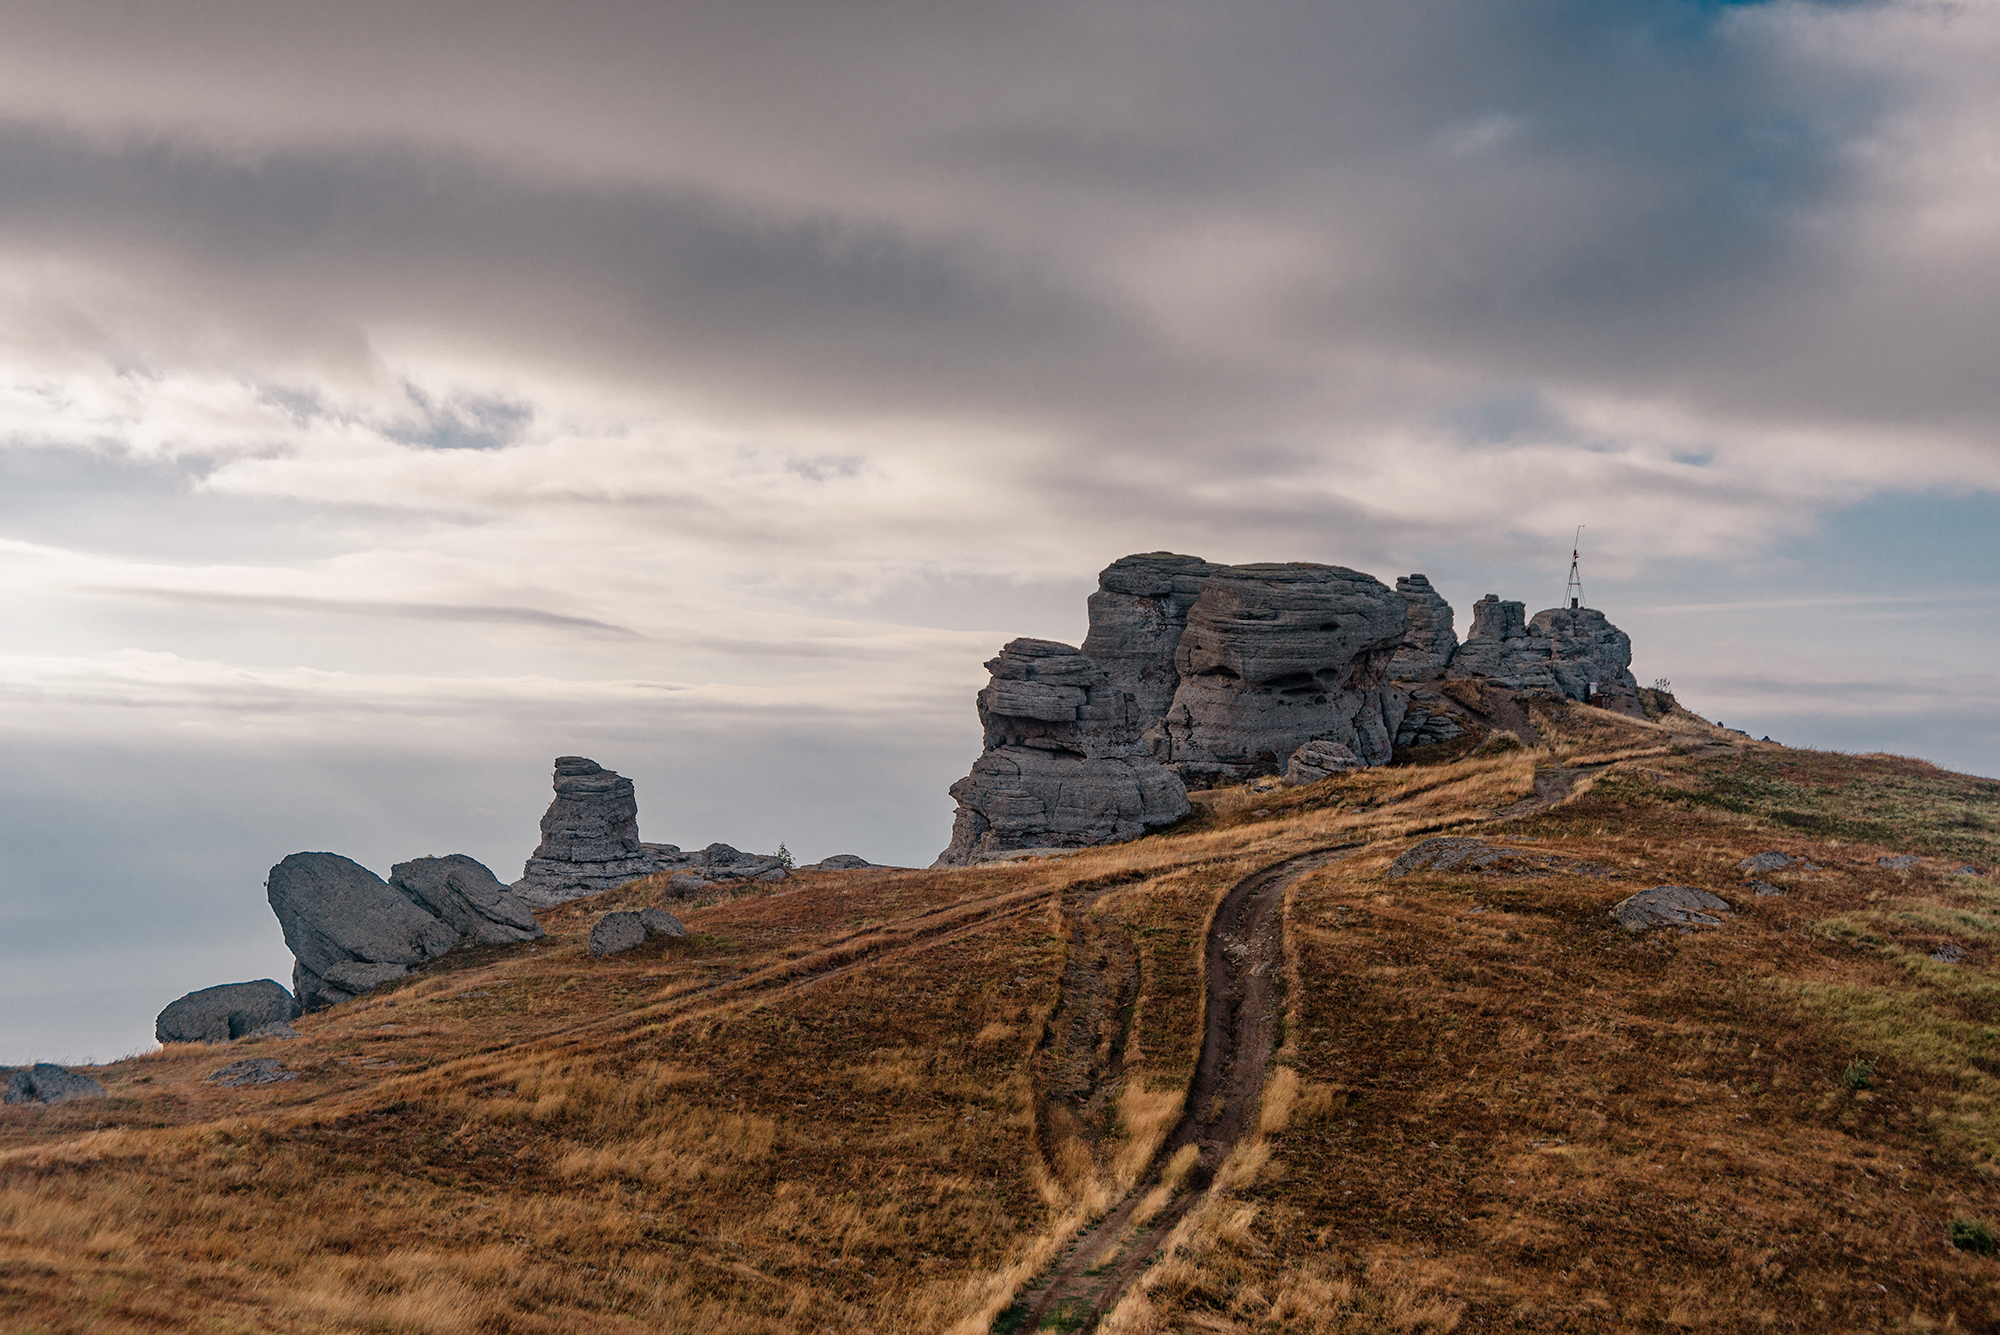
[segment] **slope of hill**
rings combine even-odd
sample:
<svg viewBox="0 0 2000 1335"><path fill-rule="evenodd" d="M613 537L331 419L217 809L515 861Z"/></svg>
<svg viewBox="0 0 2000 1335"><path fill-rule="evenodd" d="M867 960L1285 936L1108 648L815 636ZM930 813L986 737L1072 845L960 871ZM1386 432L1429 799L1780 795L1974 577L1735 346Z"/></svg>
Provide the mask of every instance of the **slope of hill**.
<svg viewBox="0 0 2000 1335"><path fill-rule="evenodd" d="M1752 742L1677 711L1646 722L1574 704L1530 705L1537 750L1501 749L1339 776L1308 787L1218 789L1169 833L1061 858L942 871L802 872L779 888L682 910L690 936L595 960L583 940L597 913L656 900L646 881L543 912L543 942L458 951L401 984L299 1021L302 1039L169 1048L99 1069L107 1100L0 1110L0 1325L10 1330L919 1332L1097 1328L1122 1332L1991 1329L2000 1324L2000 1051L1999 785L1894 757L1829 755ZM1729 902L1717 925L1627 933L1607 910L1662 883L1702 887ZM294 1079L231 1087L205 1077L246 1058L276 1058ZM1793 861L1756 872L1738 862L1769 851Z"/></svg>

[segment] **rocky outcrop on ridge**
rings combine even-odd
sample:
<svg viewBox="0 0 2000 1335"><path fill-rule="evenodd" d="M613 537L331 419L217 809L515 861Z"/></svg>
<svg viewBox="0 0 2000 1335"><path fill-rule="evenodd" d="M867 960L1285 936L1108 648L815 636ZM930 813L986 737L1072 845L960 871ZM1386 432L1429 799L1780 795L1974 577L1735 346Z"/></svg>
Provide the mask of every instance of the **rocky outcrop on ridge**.
<svg viewBox="0 0 2000 1335"><path fill-rule="evenodd" d="M271 979L214 986L190 993L165 1007L156 1018L156 1040L162 1043L191 1042L217 1043L245 1037L262 1028L296 1019L303 1011L291 992Z"/></svg>
<svg viewBox="0 0 2000 1335"><path fill-rule="evenodd" d="M1403 598L1368 575L1340 567L1297 563L1231 566L1208 577L1190 613L1175 659L1180 682L1153 753L1191 787L1239 781L1282 770L1291 754L1311 739L1337 741L1373 765L1390 759L1402 699L1387 688L1389 662L1403 641L1407 616Z"/></svg>
<svg viewBox="0 0 2000 1335"><path fill-rule="evenodd" d="M37 1063L30 1067L13 1070L9 1075L3 1101L8 1104L24 1104L31 1103L52 1104L107 1096L104 1087L94 1078L51 1063Z"/></svg>
<svg viewBox="0 0 2000 1335"><path fill-rule="evenodd" d="M1637 707L1637 682L1630 671L1631 647L1630 637L1610 623L1600 610L1589 608L1547 609L1524 624L1523 604L1488 594L1474 606L1474 627L1449 660L1448 674L1455 677L1480 677L1519 691L1545 691L1583 702L1601 695L1600 703Z"/></svg>
<svg viewBox="0 0 2000 1335"><path fill-rule="evenodd" d="M409 967L444 954L459 942L459 933L352 860L330 852L292 853L273 868L267 881L267 898L280 923L287 946L296 958L292 991L304 1010L315 1010L350 999L407 973Z"/></svg>
<svg viewBox="0 0 2000 1335"><path fill-rule="evenodd" d="M1427 577L1420 573L1397 578L1396 588L1405 604L1405 622L1403 639L1390 663L1390 677L1396 680L1425 680L1442 674L1458 646L1452 607L1431 585Z"/></svg>
<svg viewBox="0 0 2000 1335"><path fill-rule="evenodd" d="M388 884L419 907L451 926L459 935L482 945L497 945L537 939L545 935L526 900L499 881L485 865L464 854L429 856L393 865Z"/></svg>
<svg viewBox="0 0 2000 1335"><path fill-rule="evenodd" d="M663 868L666 859L680 852L671 845L643 845L638 832L636 795L633 782L585 757L557 757L554 775L555 796L541 821L542 841L526 862L524 873L510 888L533 907L546 907L619 886Z"/></svg>
<svg viewBox="0 0 2000 1335"><path fill-rule="evenodd" d="M984 753L950 790L958 805L951 842L936 865L964 865L1023 849L1086 846L1132 838L1183 818L1190 810L1183 783L1161 766L1140 741L1136 708L1130 694L1114 685L1109 675L1075 647L1026 637L1010 642L987 666L992 678L976 699L984 736Z"/></svg>

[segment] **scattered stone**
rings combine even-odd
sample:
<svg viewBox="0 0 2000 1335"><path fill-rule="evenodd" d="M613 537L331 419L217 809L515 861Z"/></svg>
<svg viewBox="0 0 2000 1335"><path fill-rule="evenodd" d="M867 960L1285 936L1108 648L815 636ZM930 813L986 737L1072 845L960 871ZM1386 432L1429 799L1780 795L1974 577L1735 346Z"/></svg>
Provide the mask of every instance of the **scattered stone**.
<svg viewBox="0 0 2000 1335"><path fill-rule="evenodd" d="M1741 860L1736 865L1739 870L1754 874L1784 869L1793 864L1794 859L1780 851L1767 851Z"/></svg>
<svg viewBox="0 0 2000 1335"><path fill-rule="evenodd" d="M827 871L865 869L875 865L856 855L848 854L837 854L823 859L807 869Z"/></svg>
<svg viewBox="0 0 2000 1335"><path fill-rule="evenodd" d="M1509 850L1496 848L1485 840L1468 837L1435 837L1421 842L1397 858L1386 874L1388 879L1398 879L1412 872L1475 869L1497 862L1508 855Z"/></svg>
<svg viewBox="0 0 2000 1335"><path fill-rule="evenodd" d="M777 867L753 877L757 881L763 883L777 883L788 879L788 873L783 867Z"/></svg>
<svg viewBox="0 0 2000 1335"><path fill-rule="evenodd" d="M747 853L726 844L718 842L709 845L698 854L699 874L715 881L750 879L783 879L782 875L776 878L768 877L769 872L785 872L782 862L777 856Z"/></svg>
<svg viewBox="0 0 2000 1335"><path fill-rule="evenodd" d="M609 913L599 919L590 932L588 945L589 953L595 957L606 957L638 946L646 940L648 933L639 913L627 911Z"/></svg>
<svg viewBox="0 0 2000 1335"><path fill-rule="evenodd" d="M1965 952L1959 945L1948 943L1939 947L1931 953L1929 958L1935 962L1950 964L1959 964L1965 959Z"/></svg>
<svg viewBox="0 0 2000 1335"><path fill-rule="evenodd" d="M253 1058L230 1063L205 1077L206 1082L233 1087L252 1086L293 1080L299 1077L299 1072L286 1070L282 1061L274 1058Z"/></svg>
<svg viewBox="0 0 2000 1335"><path fill-rule="evenodd" d="M1748 884L1759 897L1781 897L1785 896L1785 891L1778 887L1760 880L1753 879Z"/></svg>
<svg viewBox="0 0 2000 1335"><path fill-rule="evenodd" d="M1130 839L1183 818L1190 810L1183 782L1154 759L1138 737L1134 704L1091 660L1072 647L1046 640L1016 639L987 664L992 680L977 696L985 751L949 792L958 803L951 842L935 866L962 866L1030 848L1081 847Z"/></svg>
<svg viewBox="0 0 2000 1335"><path fill-rule="evenodd" d="M712 888L714 882L689 872L678 872L670 876L667 883L667 889L672 895L684 897Z"/></svg>
<svg viewBox="0 0 2000 1335"><path fill-rule="evenodd" d="M1320 739L1308 742L1293 753L1289 760L1284 782L1293 785L1311 784L1334 774L1366 768L1365 763L1343 744Z"/></svg>
<svg viewBox="0 0 2000 1335"><path fill-rule="evenodd" d="M459 933L351 860L330 852L293 853L271 869L266 894L296 960L293 991L303 1009L314 1010L348 999L389 978L403 976L409 966L443 955L459 942ZM397 966L391 971L356 966Z"/></svg>
<svg viewBox="0 0 2000 1335"><path fill-rule="evenodd" d="M1443 673L1459 644L1453 626L1453 611L1449 603L1433 589L1425 575L1413 574L1398 578L1395 589L1405 602L1405 623L1403 639L1390 664L1390 677L1400 680L1423 680Z"/></svg>
<svg viewBox="0 0 2000 1335"><path fill-rule="evenodd" d="M1885 856L1878 859L1878 865L1885 868L1895 870L1906 870L1916 867L1920 860L1916 855L1901 855Z"/></svg>
<svg viewBox="0 0 2000 1335"><path fill-rule="evenodd" d="M1955 869L1953 874L1971 876L1978 876L1982 875L1981 869L1974 865L1970 864L1966 864Z"/></svg>
<svg viewBox="0 0 2000 1335"><path fill-rule="evenodd" d="M220 985L194 991L169 1004L156 1016L156 1039L160 1042L224 1042L244 1037L261 1026L289 1021L303 1012L291 993L273 979Z"/></svg>
<svg viewBox="0 0 2000 1335"><path fill-rule="evenodd" d="M463 853L441 857L429 856L394 865L389 881L391 887L465 936L482 945L497 945L537 939L545 935L526 900L499 881L487 867Z"/></svg>
<svg viewBox="0 0 2000 1335"><path fill-rule="evenodd" d="M15 1070L10 1075L3 1101L8 1104L42 1103L53 1104L78 1100L106 1097L106 1090L96 1079L51 1063L37 1063L32 1066Z"/></svg>
<svg viewBox="0 0 2000 1335"><path fill-rule="evenodd" d="M1642 891L1613 906L1609 912L1626 930L1637 933L1656 926L1675 926L1685 928L1720 925L1723 919L1714 915L1731 912L1730 905L1720 897L1702 889L1687 886L1665 885Z"/></svg>
<svg viewBox="0 0 2000 1335"><path fill-rule="evenodd" d="M639 910L638 915L642 927L649 936L685 937L687 934L684 926L678 918L662 909L653 906Z"/></svg>
<svg viewBox="0 0 2000 1335"><path fill-rule="evenodd" d="M277 1021L257 1027L242 1036L243 1041L269 1039L288 1040L300 1038L301 1034L289 1023L282 1021Z"/></svg>

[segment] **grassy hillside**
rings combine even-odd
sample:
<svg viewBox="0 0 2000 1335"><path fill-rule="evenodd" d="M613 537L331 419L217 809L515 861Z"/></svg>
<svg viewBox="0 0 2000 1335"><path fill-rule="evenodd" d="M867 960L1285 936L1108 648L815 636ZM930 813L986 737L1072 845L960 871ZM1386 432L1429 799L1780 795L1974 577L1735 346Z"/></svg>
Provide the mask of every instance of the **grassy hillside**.
<svg viewBox="0 0 2000 1335"><path fill-rule="evenodd" d="M1535 751L1495 748L1284 789L1218 791L1174 833L1045 862L942 872L801 873L778 888L683 911L691 937L593 961L583 944L596 913L654 901L645 883L544 913L545 942L457 953L398 987L301 1021L302 1040L169 1049L102 1068L106 1101L0 1110L0 1327L10 1331L958 1331L1098 1328L1115 1331L1982 1330L2000 1327L2000 1113L2000 785L1894 757L1828 755L1751 742L1674 710L1649 723L1575 706L1534 705ZM1735 909L1718 927L1628 935L1606 910L1633 892L1669 882L1713 890ZM1489 840L1486 864L1397 873L1396 858L1441 833ZM279 1057L299 1078L245 1089L205 1081L227 1061ZM1755 879L1735 864L1770 849L1804 860Z"/></svg>

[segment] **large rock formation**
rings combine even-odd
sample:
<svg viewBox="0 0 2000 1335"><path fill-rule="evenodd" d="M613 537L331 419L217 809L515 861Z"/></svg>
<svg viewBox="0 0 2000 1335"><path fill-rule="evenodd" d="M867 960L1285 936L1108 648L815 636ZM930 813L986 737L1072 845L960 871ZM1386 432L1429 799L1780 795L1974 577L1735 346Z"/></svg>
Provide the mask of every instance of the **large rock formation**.
<svg viewBox="0 0 2000 1335"><path fill-rule="evenodd" d="M1373 765L1388 761L1401 715L1401 697L1387 688L1389 662L1404 639L1407 616L1404 598L1368 575L1340 567L1297 563L1232 566L1210 575L1190 612L1175 658L1180 683L1153 751L1192 788L1282 772L1290 756L1309 740L1337 741Z"/></svg>
<svg viewBox="0 0 2000 1335"><path fill-rule="evenodd" d="M1630 671L1631 649L1630 637L1611 624L1601 611L1589 608L1564 608L1544 610L1524 624L1522 603L1488 594L1475 605L1472 631L1450 659L1448 671L1453 677L1479 677L1518 691L1554 693L1583 702L1602 695L1601 703L1637 709L1637 683Z"/></svg>
<svg viewBox="0 0 2000 1335"><path fill-rule="evenodd" d="M1130 696L1113 684L1108 674L1075 648L1046 640L1016 639L986 665L992 678L976 700L984 734L984 753L950 791L958 803L951 843L937 865L962 865L1021 849L1086 846L1130 838L1181 819L1190 811L1183 784L1156 761L1139 740L1137 710Z"/></svg>
<svg viewBox="0 0 2000 1335"><path fill-rule="evenodd" d="M1458 644L1454 628L1452 607L1432 587L1425 575L1414 574L1398 578L1396 588L1405 603L1405 626L1403 639L1390 663L1390 676L1396 680L1426 680L1442 673L1451 660Z"/></svg>
<svg viewBox="0 0 2000 1335"><path fill-rule="evenodd" d="M680 850L672 845L643 845L638 833L636 796L632 781L585 758L570 756L556 759L554 778L555 797L541 820L542 841L526 863L523 877L510 887L533 907L545 907L619 886L660 869Z"/></svg>
<svg viewBox="0 0 2000 1335"><path fill-rule="evenodd" d="M497 879L487 867L467 855L453 854L442 857L429 856L393 865L388 885L477 944L496 945L537 939L545 934L525 900Z"/></svg>
<svg viewBox="0 0 2000 1335"><path fill-rule="evenodd" d="M347 1000L408 972L408 967L442 955L458 943L460 933L351 860L325 851L291 854L270 870L266 896L282 927L286 944L296 958L292 990L303 1009L312 1010Z"/></svg>
<svg viewBox="0 0 2000 1335"><path fill-rule="evenodd" d="M1089 631L1081 652L1107 675L1112 688L1129 696L1142 726L1166 716L1180 682L1175 656L1191 610L1210 575L1226 568L1195 557L1162 552L1122 557L1099 574L1099 590L1088 599Z"/></svg>
<svg viewBox="0 0 2000 1335"><path fill-rule="evenodd" d="M244 1037L265 1026L290 1021L302 1013L293 995L272 979L247 982L220 985L192 992L165 1007L156 1018L156 1037L159 1042L224 1042Z"/></svg>

